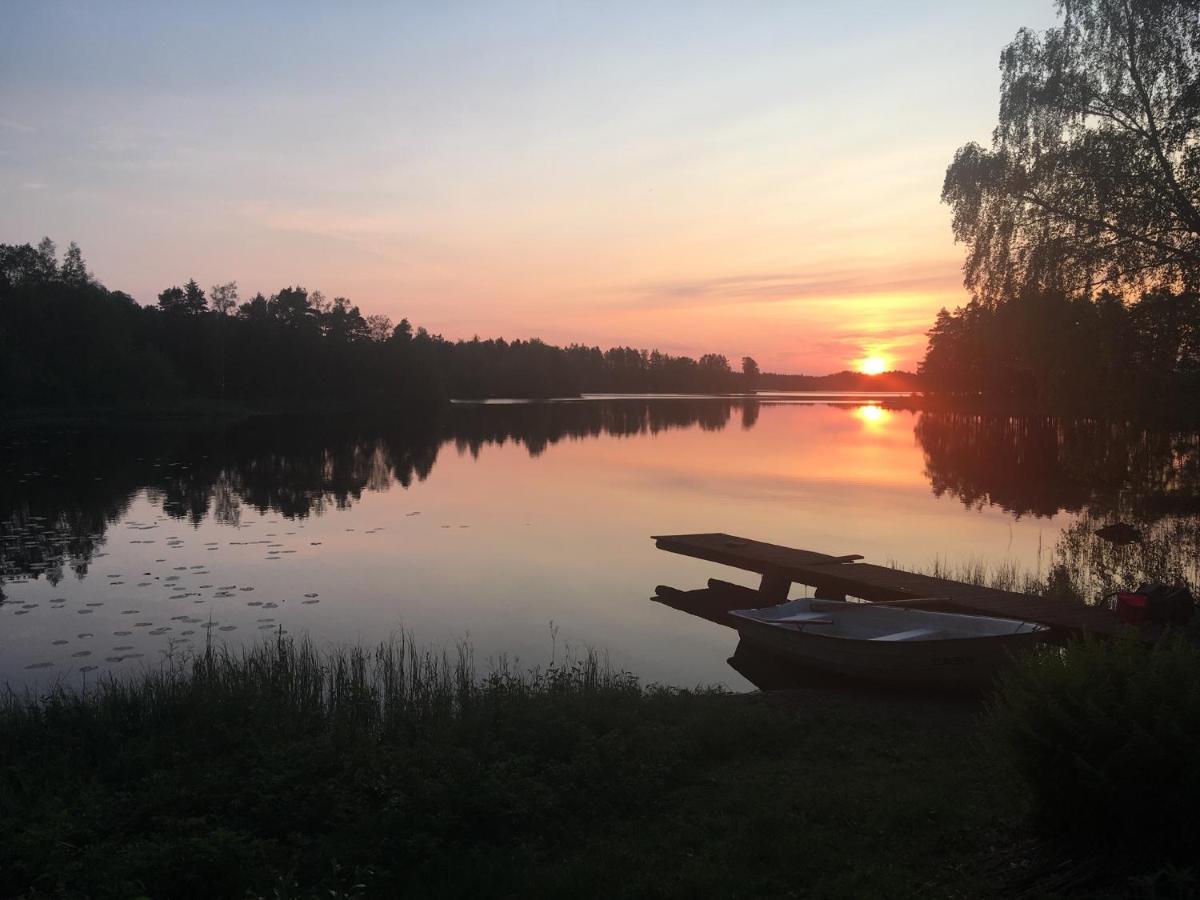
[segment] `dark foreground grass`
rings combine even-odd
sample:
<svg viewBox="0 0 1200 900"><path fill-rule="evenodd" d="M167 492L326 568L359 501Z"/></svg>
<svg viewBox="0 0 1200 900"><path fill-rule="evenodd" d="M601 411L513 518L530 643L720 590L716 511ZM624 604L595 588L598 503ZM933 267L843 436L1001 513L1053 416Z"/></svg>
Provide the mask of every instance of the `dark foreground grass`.
<svg viewBox="0 0 1200 900"><path fill-rule="evenodd" d="M0 895L119 897L500 896L820 896L824 897L987 896L998 888L990 871L998 849L1012 841L1024 810L1018 783L977 748L978 710L972 706L803 694L783 699L644 687L593 658L519 675L505 667L477 678L465 651L455 660L419 652L403 637L372 651L319 652L307 642L282 638L242 652L213 652L129 682L102 682L81 695L60 690L36 702L9 696L0 724Z"/></svg>

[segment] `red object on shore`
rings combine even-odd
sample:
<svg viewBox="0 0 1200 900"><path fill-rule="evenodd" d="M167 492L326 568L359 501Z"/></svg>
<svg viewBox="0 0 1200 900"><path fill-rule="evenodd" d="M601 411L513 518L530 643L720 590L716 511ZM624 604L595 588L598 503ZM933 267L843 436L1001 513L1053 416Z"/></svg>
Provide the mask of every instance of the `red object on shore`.
<svg viewBox="0 0 1200 900"><path fill-rule="evenodd" d="M1132 592L1121 592L1116 595L1115 611L1118 617L1127 624L1140 625L1146 621L1147 615L1148 597L1144 594Z"/></svg>

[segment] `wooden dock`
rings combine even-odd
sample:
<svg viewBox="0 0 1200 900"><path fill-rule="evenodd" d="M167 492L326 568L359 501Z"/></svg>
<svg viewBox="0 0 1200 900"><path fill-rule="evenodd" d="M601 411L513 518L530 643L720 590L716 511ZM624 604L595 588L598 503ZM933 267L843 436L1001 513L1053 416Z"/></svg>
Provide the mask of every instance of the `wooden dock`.
<svg viewBox="0 0 1200 900"><path fill-rule="evenodd" d="M763 576L758 592L714 580L707 591L675 592L670 598L658 597L678 609L692 603L690 612L721 622L729 608L771 606L785 601L791 584L798 583L813 587L818 596L834 599L852 597L874 602L905 601L905 605L924 609L1017 619L1048 625L1052 637L1059 640L1090 634L1114 635L1125 627L1109 609L996 589L860 562L862 555L850 554L840 556L760 542L722 533L655 536L657 548L754 572Z"/></svg>

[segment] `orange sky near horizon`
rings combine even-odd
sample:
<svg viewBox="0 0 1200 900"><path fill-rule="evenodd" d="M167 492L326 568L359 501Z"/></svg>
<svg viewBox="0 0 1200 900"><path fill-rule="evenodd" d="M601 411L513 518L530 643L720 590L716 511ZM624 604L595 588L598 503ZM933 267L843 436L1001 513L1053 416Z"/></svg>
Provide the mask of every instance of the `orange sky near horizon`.
<svg viewBox="0 0 1200 900"><path fill-rule="evenodd" d="M1021 26L1044 28L1055 21L1050 0L981 5L939 0L833 8L822 4L622 3L573 6L529 1L497 6L334 8L300 5L17 4L0 49L0 242L78 241L99 280L151 304L160 289L194 277L204 286L237 279L244 297L298 283L453 338L498 337L656 348L672 354L754 356L764 371L824 373L857 367L868 356L914 370L936 310L966 302L948 211L939 201L942 177L957 146L987 138L996 116L999 52Z"/></svg>

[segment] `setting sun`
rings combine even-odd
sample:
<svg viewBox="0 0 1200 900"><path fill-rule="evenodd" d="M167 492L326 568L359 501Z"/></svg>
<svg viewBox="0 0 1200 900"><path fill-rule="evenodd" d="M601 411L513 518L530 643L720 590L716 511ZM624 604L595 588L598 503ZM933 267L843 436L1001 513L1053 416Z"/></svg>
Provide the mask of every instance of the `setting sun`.
<svg viewBox="0 0 1200 900"><path fill-rule="evenodd" d="M860 371L865 374L872 375L876 375L885 372L888 367L888 362L884 357L878 356L869 356L861 360L860 365Z"/></svg>

